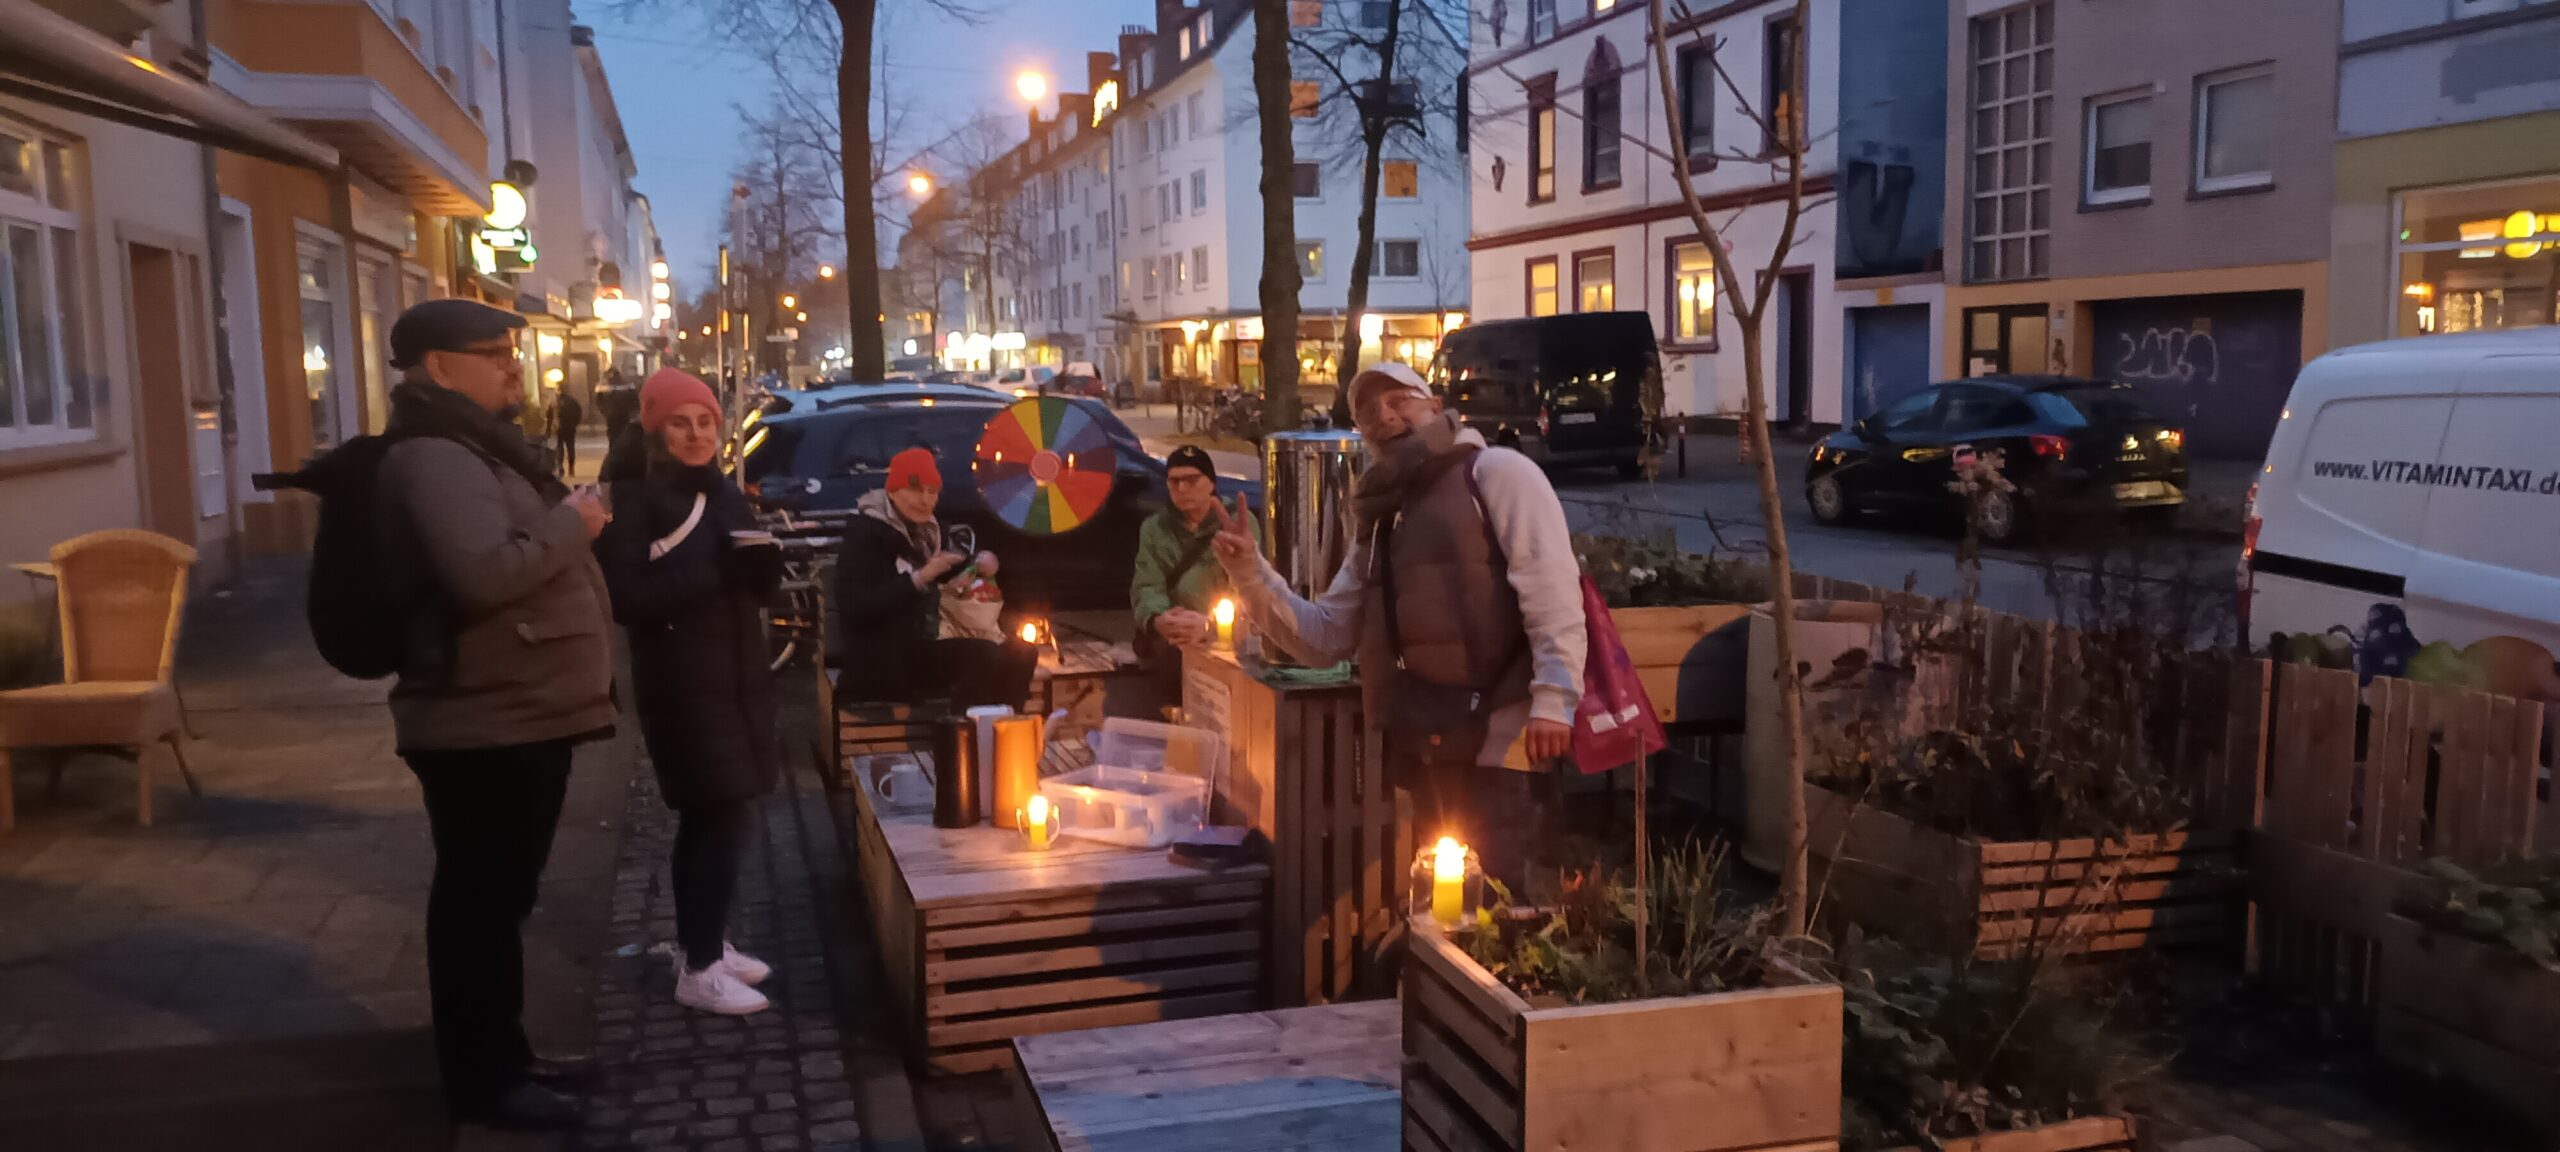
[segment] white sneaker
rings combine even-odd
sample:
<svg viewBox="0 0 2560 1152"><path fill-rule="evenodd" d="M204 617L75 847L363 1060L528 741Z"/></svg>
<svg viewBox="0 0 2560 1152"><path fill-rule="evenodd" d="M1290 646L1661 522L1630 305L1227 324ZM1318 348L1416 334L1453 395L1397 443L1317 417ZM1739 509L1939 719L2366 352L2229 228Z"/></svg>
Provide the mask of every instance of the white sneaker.
<svg viewBox="0 0 2560 1152"><path fill-rule="evenodd" d="M771 973L771 966L757 958L741 952L724 941L724 953L719 965L726 968L742 982L750 986L761 985Z"/></svg>
<svg viewBox="0 0 2560 1152"><path fill-rule="evenodd" d="M723 962L699 971L680 971L674 998L683 1006L717 1014L734 1016L751 1014L769 1008L769 999L747 985Z"/></svg>

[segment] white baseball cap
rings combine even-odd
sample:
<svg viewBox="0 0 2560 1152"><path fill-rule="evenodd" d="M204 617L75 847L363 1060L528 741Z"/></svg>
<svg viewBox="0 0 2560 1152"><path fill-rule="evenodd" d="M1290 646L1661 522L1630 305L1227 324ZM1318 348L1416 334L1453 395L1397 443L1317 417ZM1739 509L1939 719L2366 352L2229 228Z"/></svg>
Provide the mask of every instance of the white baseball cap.
<svg viewBox="0 0 2560 1152"><path fill-rule="evenodd" d="M1355 377L1350 386L1349 402L1355 414L1373 397L1383 392L1407 392L1427 399L1432 394L1419 374L1405 364L1394 362L1382 362L1365 367Z"/></svg>

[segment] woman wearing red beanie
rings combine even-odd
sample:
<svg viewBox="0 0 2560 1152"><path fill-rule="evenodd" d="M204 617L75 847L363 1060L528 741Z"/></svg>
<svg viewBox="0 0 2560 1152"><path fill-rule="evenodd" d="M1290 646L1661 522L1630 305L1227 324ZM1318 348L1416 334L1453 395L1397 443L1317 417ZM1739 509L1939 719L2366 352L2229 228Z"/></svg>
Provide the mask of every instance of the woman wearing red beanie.
<svg viewBox="0 0 2560 1152"><path fill-rule="evenodd" d="M635 711L665 802L680 815L671 865L678 938L675 999L689 1008L733 1016L759 1011L769 1003L754 987L770 972L767 965L727 945L726 924L741 864L759 822L760 800L776 783L775 698L761 610L782 575L779 550L758 525L741 491L716 465L723 424L717 398L702 380L669 368L650 376L641 390L636 468L619 477L611 492L615 517L595 545L617 618L629 634Z"/></svg>
<svg viewBox="0 0 2560 1152"><path fill-rule="evenodd" d="M948 702L956 709L995 704L1019 706L1027 699L1038 650L1019 640L941 638L943 586L968 571L994 576L999 563L991 553L964 554L949 547L935 513L943 483L936 459L927 448L911 447L891 458L885 488L865 494L848 524L835 569L835 608L843 624L845 660L837 688L851 700L891 700L913 703Z"/></svg>

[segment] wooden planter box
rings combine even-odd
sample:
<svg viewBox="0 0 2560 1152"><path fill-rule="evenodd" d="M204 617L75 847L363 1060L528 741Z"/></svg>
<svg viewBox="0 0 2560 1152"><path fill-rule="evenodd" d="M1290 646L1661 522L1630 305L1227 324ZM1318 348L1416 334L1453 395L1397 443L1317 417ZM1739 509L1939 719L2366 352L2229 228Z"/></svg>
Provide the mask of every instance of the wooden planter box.
<svg viewBox="0 0 2560 1152"><path fill-rule="evenodd" d="M2137 1148L2132 1121L2116 1115L2075 1119L2033 1128L1944 1141L1938 1147L1938 1152L2133 1152ZM1924 1152L1916 1146L1906 1146L1893 1152Z"/></svg>
<svg viewBox="0 0 2560 1152"><path fill-rule="evenodd" d="M1666 724L1701 724L1739 726L1743 649L1737 642L1729 668L1719 667L1712 651L1702 651L1702 643L1708 635L1747 619L1752 609L1748 604L1704 604L1673 606L1612 608L1609 613L1659 719Z"/></svg>
<svg viewBox="0 0 2560 1152"><path fill-rule="evenodd" d="M1404 984L1403 1148L1423 1152L1514 1150L1542 1152L1808 1152L1836 1149L1840 1127L1843 994L1837 985L1811 985L1581 1007L1532 1008L1424 920L1410 933Z"/></svg>
<svg viewBox="0 0 2560 1152"><path fill-rule="evenodd" d="M2227 833L2184 832L2101 843L2091 840L1987 842L1940 832L1874 806L1860 806L1827 788L1807 786L1808 848L1822 902L1832 914L1920 945L1996 960L2043 938L2072 953L2214 945L2233 939L2239 887L2233 836Z"/></svg>
<svg viewBox="0 0 2560 1152"><path fill-rule="evenodd" d="M2405 917L2392 916L2382 930L2376 1042L2385 1058L2396 1064L2459 1082L2509 1109L2545 1136L2560 1139L2560 975L2509 951L2429 928Z"/></svg>

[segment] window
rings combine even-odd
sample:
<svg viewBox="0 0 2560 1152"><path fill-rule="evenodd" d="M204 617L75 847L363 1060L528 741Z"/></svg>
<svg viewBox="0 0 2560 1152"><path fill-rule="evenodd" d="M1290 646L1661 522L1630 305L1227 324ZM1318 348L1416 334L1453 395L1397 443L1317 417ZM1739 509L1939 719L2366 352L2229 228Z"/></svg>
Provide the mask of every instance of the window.
<svg viewBox="0 0 2560 1152"><path fill-rule="evenodd" d="M1713 348L1716 343L1716 301L1717 287L1714 257L1703 242L1690 240L1674 242L1668 262L1672 283L1669 295L1672 309L1671 334L1673 343Z"/></svg>
<svg viewBox="0 0 2560 1152"><path fill-rule="evenodd" d="M337 342L337 304L340 298L340 249L331 243L305 236L297 247L297 280L299 289L302 365L310 410L311 431L315 448L335 445L339 436L340 389L345 358Z"/></svg>
<svg viewBox="0 0 2560 1152"><path fill-rule="evenodd" d="M1204 115L1204 92L1196 92L1189 96L1187 102L1189 119L1192 134L1196 138L1204 132L1207 121Z"/></svg>
<svg viewBox="0 0 2560 1152"><path fill-rule="evenodd" d="M1529 182L1528 200L1533 204L1551 202L1555 196L1555 146L1556 110L1554 104L1554 78L1550 76L1530 83L1528 90L1530 133L1529 145L1531 178Z"/></svg>
<svg viewBox="0 0 2560 1152"><path fill-rule="evenodd" d="M1762 108L1768 110L1769 131L1764 140L1763 154L1774 156L1791 151L1802 138L1804 110L1798 100L1796 77L1798 41L1797 26L1791 14L1769 21L1765 28Z"/></svg>
<svg viewBox="0 0 2560 1152"><path fill-rule="evenodd" d="M1164 220L1179 219L1183 213L1180 181L1173 181L1160 186L1160 201Z"/></svg>
<svg viewBox="0 0 2560 1152"><path fill-rule="evenodd" d="M1938 390L1924 388L1901 398L1887 407L1876 419L1887 432L1908 433L1929 431L1936 427L1935 413Z"/></svg>
<svg viewBox="0 0 2560 1152"><path fill-rule="evenodd" d="M1192 27L1186 26L1179 32L1179 55L1181 59L1187 60L1191 54L1192 46Z"/></svg>
<svg viewBox="0 0 2560 1152"><path fill-rule="evenodd" d="M1167 124L1165 136L1166 143L1169 147L1180 142L1182 138L1183 108L1179 104L1168 110L1166 116Z"/></svg>
<svg viewBox="0 0 2560 1152"><path fill-rule="evenodd" d="M1559 312L1558 263L1554 256L1529 260L1525 268L1526 305L1527 315L1534 317L1554 316Z"/></svg>
<svg viewBox="0 0 2560 1152"><path fill-rule="evenodd" d="M1069 226L1069 250L1072 255L1081 257L1083 250L1083 236L1081 224Z"/></svg>
<svg viewBox="0 0 2560 1152"><path fill-rule="evenodd" d="M1460 80L1454 117L1455 125L1455 150L1460 155L1466 155L1470 152L1469 137L1471 126L1471 99L1472 81L1462 76Z"/></svg>
<svg viewBox="0 0 2560 1152"><path fill-rule="evenodd" d="M1574 259L1574 276L1578 311L1583 313L1615 311L1614 274L1614 252L1578 253Z"/></svg>
<svg viewBox="0 0 2560 1152"><path fill-rule="evenodd" d="M77 211L72 154L68 146L0 122L0 449L93 439L100 421L96 406L105 402L104 382L94 374L84 287L86 268Z"/></svg>
<svg viewBox="0 0 2560 1152"><path fill-rule="evenodd" d="M2085 128L2086 140L2084 201L2093 205L2140 201L2150 195L2151 99L2147 95L2094 98L2089 102Z"/></svg>
<svg viewBox="0 0 2560 1152"><path fill-rule="evenodd" d="M1197 170L1191 175L1190 194L1193 212L1205 211L1207 189L1205 169Z"/></svg>
<svg viewBox="0 0 2560 1152"><path fill-rule="evenodd" d="M1314 162L1299 161L1293 164L1292 173L1293 194L1296 199L1318 199L1321 195L1321 166Z"/></svg>
<svg viewBox="0 0 2560 1152"><path fill-rule="evenodd" d="M1084 316L1085 300L1084 284L1080 281L1070 286L1071 290L1070 300L1073 318L1080 319Z"/></svg>
<svg viewBox="0 0 2560 1152"><path fill-rule="evenodd" d="M1694 171L1715 166L1716 79L1712 49L1706 45L1682 49L1678 59L1681 134L1688 166Z"/></svg>
<svg viewBox="0 0 2560 1152"><path fill-rule="evenodd" d="M1976 19L1969 25L1971 73L1966 270L1976 283L2044 277L2049 268L2053 5L2047 1Z"/></svg>
<svg viewBox="0 0 2560 1152"><path fill-rule="evenodd" d="M1324 264L1324 244L1320 241L1299 241L1296 246L1302 279L1309 283L1319 283L1323 280Z"/></svg>
<svg viewBox="0 0 2560 1152"><path fill-rule="evenodd" d="M1389 22L1393 0L1362 0L1360 21L1361 26L1368 29L1385 29Z"/></svg>
<svg viewBox="0 0 2560 1152"><path fill-rule="evenodd" d="M1381 175L1381 196L1386 199L1418 199L1418 161L1388 159L1383 161Z"/></svg>
<svg viewBox="0 0 2560 1152"><path fill-rule="evenodd" d="M1609 10L1615 7L1615 0L1593 0L1592 9L1595 15Z"/></svg>
<svg viewBox="0 0 2560 1152"><path fill-rule="evenodd" d="M1151 257L1142 261L1144 269L1143 280L1143 293L1146 298L1153 299L1159 296L1161 270L1159 261Z"/></svg>
<svg viewBox="0 0 2560 1152"><path fill-rule="evenodd" d="M1621 180L1621 70L1618 59L1605 40L1597 40L1585 71L1583 101L1583 187L1585 191L1617 187Z"/></svg>
<svg viewBox="0 0 2560 1152"><path fill-rule="evenodd" d="M1127 213L1127 200L1125 194L1115 194L1115 214L1119 222L1119 228L1118 235L1125 238L1128 234Z"/></svg>
<svg viewBox="0 0 2560 1152"><path fill-rule="evenodd" d="M1166 259L1169 266L1168 281L1168 288L1174 292L1187 291L1190 285L1189 266L1178 254Z"/></svg>
<svg viewBox="0 0 2560 1152"><path fill-rule="evenodd" d="M1420 243L1415 240L1382 240L1379 245L1380 276L1390 278L1414 278L1420 275Z"/></svg>
<svg viewBox="0 0 2560 1152"><path fill-rule="evenodd" d="M1290 7L1290 23L1293 28L1310 28L1319 26L1322 22L1323 6L1322 0L1292 0Z"/></svg>
<svg viewBox="0 0 2560 1152"><path fill-rule="evenodd" d="M1191 278L1195 289L1204 290L1208 287L1208 247L1203 245L1194 247L1191 254Z"/></svg>
<svg viewBox="0 0 2560 1152"><path fill-rule="evenodd" d="M2270 152L2275 82L2271 69L2263 67L2201 79L2196 100L2195 190L2212 192L2264 187L2272 184Z"/></svg>
<svg viewBox="0 0 2560 1152"><path fill-rule="evenodd" d="M1321 90L1318 82L1305 80L1291 80L1290 116L1296 119L1312 119L1319 115Z"/></svg>
<svg viewBox="0 0 2560 1152"><path fill-rule="evenodd" d="M1556 29L1556 0L1528 0L1527 40L1533 43L1552 37Z"/></svg>
<svg viewBox="0 0 2560 1152"><path fill-rule="evenodd" d="M2560 319L2560 234L2560 179L2547 178L2414 190L2398 197L2394 252L2398 275L2393 281L2374 284L2373 290L2390 292L2398 318L2398 336L2547 325Z"/></svg>

